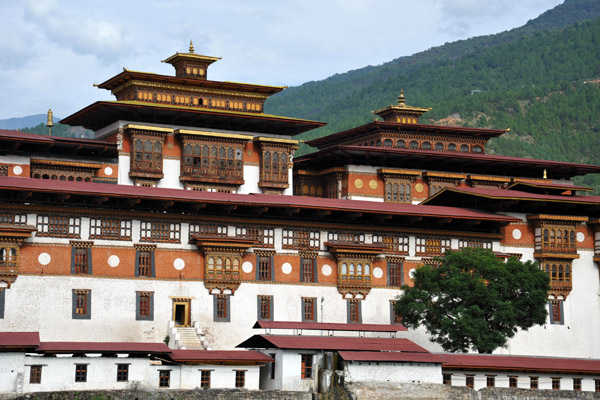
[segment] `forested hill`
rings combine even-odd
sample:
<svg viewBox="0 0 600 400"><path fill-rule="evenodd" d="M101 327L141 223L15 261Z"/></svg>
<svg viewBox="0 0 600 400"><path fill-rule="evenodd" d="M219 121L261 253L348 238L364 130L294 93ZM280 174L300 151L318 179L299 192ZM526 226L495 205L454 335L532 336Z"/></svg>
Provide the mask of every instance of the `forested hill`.
<svg viewBox="0 0 600 400"><path fill-rule="evenodd" d="M331 77L325 80L290 88L268 100L265 107L267 113L319 120L329 123L326 127L303 134L303 139L319 137L365 123L374 119L370 111L395 103L400 90L404 88L407 104L434 108L421 118L421 122L506 129L511 128L510 133L492 141L488 151L498 154L576 162L600 164L600 70L600 0L568 0L523 26L507 32L452 43L375 67L371 66ZM588 176L577 182L600 187L600 177Z"/></svg>

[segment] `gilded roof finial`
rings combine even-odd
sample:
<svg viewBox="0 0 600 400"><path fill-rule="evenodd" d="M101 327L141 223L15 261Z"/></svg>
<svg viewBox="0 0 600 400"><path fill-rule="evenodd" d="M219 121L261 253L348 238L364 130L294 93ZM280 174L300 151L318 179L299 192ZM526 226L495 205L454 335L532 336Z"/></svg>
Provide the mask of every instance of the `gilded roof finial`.
<svg viewBox="0 0 600 400"><path fill-rule="evenodd" d="M190 40L189 53L194 53L194 49L192 40Z"/></svg>
<svg viewBox="0 0 600 400"><path fill-rule="evenodd" d="M405 99L403 89L402 87L401 92L398 98L398 104L401 105L405 104Z"/></svg>
<svg viewBox="0 0 600 400"><path fill-rule="evenodd" d="M545 168L543 171L543 179L547 179L547 171Z"/></svg>
<svg viewBox="0 0 600 400"><path fill-rule="evenodd" d="M49 109L47 113L47 121L46 125L49 129L49 136L51 136L51 130L54 125L53 122L53 113L51 109Z"/></svg>

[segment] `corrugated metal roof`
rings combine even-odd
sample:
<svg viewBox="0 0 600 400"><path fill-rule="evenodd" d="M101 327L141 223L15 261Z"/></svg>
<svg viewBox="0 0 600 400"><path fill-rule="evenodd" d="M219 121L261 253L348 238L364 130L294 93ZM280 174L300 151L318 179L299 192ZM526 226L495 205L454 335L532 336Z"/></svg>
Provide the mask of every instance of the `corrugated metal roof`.
<svg viewBox="0 0 600 400"><path fill-rule="evenodd" d="M300 322L290 321L257 321L253 328L257 329L261 328L266 329L286 329L309 330L345 331L383 332L392 332L407 331L407 328L399 324L359 324L337 323Z"/></svg>
<svg viewBox="0 0 600 400"><path fill-rule="evenodd" d="M36 351L52 353L77 353L81 352L94 353L114 352L125 353L161 353L166 354L171 353L171 349L167 347L164 343L151 343L129 342L42 342Z"/></svg>
<svg viewBox="0 0 600 400"><path fill-rule="evenodd" d="M510 369L547 371L578 372L588 372L600 374L600 360L567 358L556 358L524 356L489 355L469 354L436 354L445 361L442 366L444 370L459 369L484 369L489 371Z"/></svg>
<svg viewBox="0 0 600 400"><path fill-rule="evenodd" d="M514 222L521 220L508 216L454 207L440 206L427 206L404 203L379 202L352 200L345 200L299 196L295 196L264 194L237 194L186 190L97 183L60 181L9 177L0 177L0 189L69 193L75 195L100 195L127 198L142 198L191 202L224 203L242 205L278 207L284 208L295 207L309 209L322 209L380 214L389 214L468 219Z"/></svg>
<svg viewBox="0 0 600 400"><path fill-rule="evenodd" d="M0 332L0 349L12 348L15 347L19 348L26 347L30 347L34 348L40 345L39 332Z"/></svg>
<svg viewBox="0 0 600 400"><path fill-rule="evenodd" d="M437 194L424 202L427 203L438 197L442 197L444 196L443 192L452 192L468 194L485 197L501 199L537 200L565 202L571 202L589 204L600 203L600 196L583 196L561 195L550 195L503 189L491 188L476 188L464 187L456 188L447 188Z"/></svg>
<svg viewBox="0 0 600 400"><path fill-rule="evenodd" d="M378 362L404 362L427 363L434 363L441 364L444 360L440 357L430 353L389 352L358 351L340 351L339 354L344 360L349 361Z"/></svg>
<svg viewBox="0 0 600 400"><path fill-rule="evenodd" d="M309 350L320 350L341 351L345 350L354 351L396 351L411 352L428 353L428 351L422 347L407 339L401 338L383 338L361 337L318 336L299 336L277 335L254 335L254 336L235 347L254 348L271 348Z"/></svg>
<svg viewBox="0 0 600 400"><path fill-rule="evenodd" d="M189 361L197 362L202 361L212 362L219 361L233 362L237 361L244 362L273 362L272 358L258 351L247 351L235 350L231 351L211 350L173 350L169 357L174 361L180 362Z"/></svg>

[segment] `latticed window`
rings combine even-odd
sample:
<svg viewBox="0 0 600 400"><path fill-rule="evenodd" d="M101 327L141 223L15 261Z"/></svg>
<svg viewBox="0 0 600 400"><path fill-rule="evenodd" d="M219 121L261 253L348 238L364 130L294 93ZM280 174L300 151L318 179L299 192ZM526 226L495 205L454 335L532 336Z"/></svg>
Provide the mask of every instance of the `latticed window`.
<svg viewBox="0 0 600 400"><path fill-rule="evenodd" d="M128 381L129 364L117 364L117 382L124 382Z"/></svg>
<svg viewBox="0 0 600 400"><path fill-rule="evenodd" d="M388 278L390 286L398 286L402 285L402 262L396 261L388 261Z"/></svg>
<svg viewBox="0 0 600 400"><path fill-rule="evenodd" d="M223 225L211 224L190 224L189 227L190 236L194 234L205 236L219 237L223 237L227 236L227 226Z"/></svg>
<svg viewBox="0 0 600 400"><path fill-rule="evenodd" d="M560 262L558 263L545 263L544 266L545 270L549 277L551 286L571 286L571 267L570 263L566 262Z"/></svg>
<svg viewBox="0 0 600 400"><path fill-rule="evenodd" d="M467 375L465 378L465 386L469 388L473 388L474 386L474 376L472 375Z"/></svg>
<svg viewBox="0 0 600 400"><path fill-rule="evenodd" d="M394 324L401 324L402 322L402 317L400 313L396 310L396 306L397 302L396 300L392 300L390 301L391 323Z"/></svg>
<svg viewBox="0 0 600 400"><path fill-rule="evenodd" d="M229 311L228 307L229 295L215 295L215 316L216 320L224 321L229 320Z"/></svg>
<svg viewBox="0 0 600 400"><path fill-rule="evenodd" d="M74 274L89 274L89 248L73 248L73 258Z"/></svg>
<svg viewBox="0 0 600 400"><path fill-rule="evenodd" d="M313 361L313 355L311 354L301 354L301 379L312 379Z"/></svg>
<svg viewBox="0 0 600 400"><path fill-rule="evenodd" d="M530 379L530 389L538 389L539 385L539 377L535 376L531 376Z"/></svg>
<svg viewBox="0 0 600 400"><path fill-rule="evenodd" d="M316 298L302 298L302 321L313 322L317 322L316 319L316 315L315 308Z"/></svg>
<svg viewBox="0 0 600 400"><path fill-rule="evenodd" d="M328 241L338 242L342 242L359 243L361 244L365 243L365 237L364 233L346 232L328 232Z"/></svg>
<svg viewBox="0 0 600 400"><path fill-rule="evenodd" d="M371 273L371 267L370 263L362 260L342 260L340 264L340 268L339 277L342 279L352 279L359 280L370 281Z"/></svg>
<svg viewBox="0 0 600 400"><path fill-rule="evenodd" d="M552 300L549 302L550 306L550 323L553 324L562 324L564 323L563 316L564 318L563 311L563 301L559 300Z"/></svg>
<svg viewBox="0 0 600 400"><path fill-rule="evenodd" d="M258 280L265 281L272 281L272 257L268 255L264 256L258 256Z"/></svg>
<svg viewBox="0 0 600 400"><path fill-rule="evenodd" d="M153 251L149 250L138 250L136 255L137 259L137 276L148 277L153 277Z"/></svg>
<svg viewBox="0 0 600 400"><path fill-rule="evenodd" d="M158 222L150 222L142 221L140 227L140 241L145 242L177 243L180 243L180 223Z"/></svg>
<svg viewBox="0 0 600 400"><path fill-rule="evenodd" d="M6 165L0 165L0 176L8 176L8 166Z"/></svg>
<svg viewBox="0 0 600 400"><path fill-rule="evenodd" d="M39 384L41 383L42 371L42 365L32 365L30 368L30 378L29 383L32 384Z"/></svg>
<svg viewBox="0 0 600 400"><path fill-rule="evenodd" d="M153 320L153 292L136 292L137 302L137 307L136 320Z"/></svg>
<svg viewBox="0 0 600 400"><path fill-rule="evenodd" d="M239 180L243 179L243 150L241 144L235 145L229 145L205 143L185 143L183 151L183 158L181 166L181 174L183 178L196 178L201 181L202 178L211 179L226 179Z"/></svg>
<svg viewBox="0 0 600 400"><path fill-rule="evenodd" d="M211 386L211 370L201 370L201 388L210 388Z"/></svg>
<svg viewBox="0 0 600 400"><path fill-rule="evenodd" d="M320 232L318 231L297 230L287 229L283 229L282 233L283 237L282 242L282 247L285 249L310 250L320 250Z"/></svg>
<svg viewBox="0 0 600 400"><path fill-rule="evenodd" d="M486 386L489 387L495 387L495 376L489 375L487 376L486 377Z"/></svg>
<svg viewBox="0 0 600 400"><path fill-rule="evenodd" d="M386 251L393 254L401 254L405 255L408 254L409 248L409 236L394 236L378 234L373 234L373 243L385 246L387 250Z"/></svg>
<svg viewBox="0 0 600 400"><path fill-rule="evenodd" d="M166 388L170 387L170 370L160 370L159 373L159 387L162 388Z"/></svg>
<svg viewBox="0 0 600 400"><path fill-rule="evenodd" d="M88 365L86 364L76 364L75 375L75 382L86 382L87 380L87 369Z"/></svg>
<svg viewBox="0 0 600 400"><path fill-rule="evenodd" d="M132 224L132 220L123 220L115 218L90 218L90 239L120 240L131 240Z"/></svg>
<svg viewBox="0 0 600 400"><path fill-rule="evenodd" d="M412 199L411 194L411 184L409 183L394 180L390 180L385 182L385 202L397 202L410 203Z"/></svg>
<svg viewBox="0 0 600 400"><path fill-rule="evenodd" d="M573 390L576 391L581 391L582 385L582 379L580 378L573 378Z"/></svg>
<svg viewBox="0 0 600 400"><path fill-rule="evenodd" d="M209 274L239 274L240 267L241 263L241 256L234 254L214 254L206 256L206 272Z"/></svg>
<svg viewBox="0 0 600 400"><path fill-rule="evenodd" d="M91 315L90 310L90 306L91 290L84 290L75 289L73 292L73 319L89 319Z"/></svg>
<svg viewBox="0 0 600 400"><path fill-rule="evenodd" d="M443 384L446 385L452 385L452 374L448 374L446 373L444 374L443 375Z"/></svg>
<svg viewBox="0 0 600 400"><path fill-rule="evenodd" d="M42 215L37 215L37 231L36 236L41 236L63 238L80 238L81 218L77 217Z"/></svg>
<svg viewBox="0 0 600 400"><path fill-rule="evenodd" d="M435 256L442 255L445 251L450 249L451 242L450 239L446 239L425 237L416 237L416 255L430 255Z"/></svg>
<svg viewBox="0 0 600 400"><path fill-rule="evenodd" d="M235 385L236 388L244 388L245 386L245 370L236 370Z"/></svg>
<svg viewBox="0 0 600 400"><path fill-rule="evenodd" d="M516 376L509 376L509 387L512 388L517 388L518 386L518 377Z"/></svg>
<svg viewBox="0 0 600 400"><path fill-rule="evenodd" d="M348 323L360 323L360 301L358 300L349 300L348 303Z"/></svg>
<svg viewBox="0 0 600 400"><path fill-rule="evenodd" d="M301 282L316 282L316 257L301 257Z"/></svg>
<svg viewBox="0 0 600 400"><path fill-rule="evenodd" d="M288 155L287 151L282 151L264 150L262 157L261 180L262 183L271 183L288 184Z"/></svg>
<svg viewBox="0 0 600 400"><path fill-rule="evenodd" d="M561 388L561 378L559 377L553 377L551 378L552 382L552 390L560 390Z"/></svg>
<svg viewBox="0 0 600 400"><path fill-rule="evenodd" d="M25 225L27 222L27 215L25 214L2 213L0 213L0 214L0 223L4 224Z"/></svg>
<svg viewBox="0 0 600 400"><path fill-rule="evenodd" d="M163 141L155 138L135 138L133 141L133 155L131 163L131 172L138 172L156 174L162 174L162 165L163 161L162 152Z"/></svg>
<svg viewBox="0 0 600 400"><path fill-rule="evenodd" d="M239 237L252 239L256 241L259 247L265 247L270 248L274 247L274 236L275 236L273 228L264 228L242 227L236 227L236 236Z"/></svg>
<svg viewBox="0 0 600 400"><path fill-rule="evenodd" d="M492 249L492 242L490 241L479 240L465 239L460 239L459 242L459 248L475 248Z"/></svg>
<svg viewBox="0 0 600 400"><path fill-rule="evenodd" d="M271 296L258 296L259 316L258 314L259 320L272 320L272 305L273 297Z"/></svg>

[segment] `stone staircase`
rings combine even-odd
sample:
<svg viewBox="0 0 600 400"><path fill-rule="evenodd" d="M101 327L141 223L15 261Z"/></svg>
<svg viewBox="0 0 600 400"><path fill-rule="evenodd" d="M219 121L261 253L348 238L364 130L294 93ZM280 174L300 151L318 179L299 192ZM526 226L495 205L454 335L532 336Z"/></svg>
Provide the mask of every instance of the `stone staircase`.
<svg viewBox="0 0 600 400"><path fill-rule="evenodd" d="M208 344L204 335L199 328L199 323L194 323L192 327L177 327L171 324L169 327L169 335L171 339L169 347L176 349L199 350L209 350Z"/></svg>

